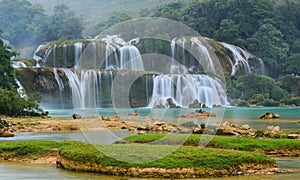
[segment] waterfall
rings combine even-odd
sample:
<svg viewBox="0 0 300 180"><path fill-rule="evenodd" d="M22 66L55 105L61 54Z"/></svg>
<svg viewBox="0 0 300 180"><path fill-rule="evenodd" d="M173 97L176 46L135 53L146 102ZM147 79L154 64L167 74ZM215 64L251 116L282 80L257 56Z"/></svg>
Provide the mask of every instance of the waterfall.
<svg viewBox="0 0 300 180"><path fill-rule="evenodd" d="M205 71L209 71L213 73L216 73L216 70L214 65L213 60L211 57L209 52L206 46L204 46L202 42L196 37L192 37L191 39L192 45L191 49L193 53L194 53L199 56L198 57L200 61L201 66L202 66Z"/></svg>
<svg viewBox="0 0 300 180"><path fill-rule="evenodd" d="M114 70L119 68L120 67L119 62L119 60L116 48L111 44L107 43L106 46L106 51L105 49L106 56L105 54L106 59L105 64L105 69L114 69Z"/></svg>
<svg viewBox="0 0 300 180"><path fill-rule="evenodd" d="M181 38L174 38L171 42L171 51L172 61L174 62L172 62L173 64L176 59L175 54L176 56L176 50L178 44L181 50L180 55L182 56L180 56L182 60L182 64L185 65L186 65L185 54L185 45L187 40L183 37L179 37Z"/></svg>
<svg viewBox="0 0 300 180"><path fill-rule="evenodd" d="M24 88L18 79L15 78L15 80L18 86L18 89L17 90L21 97L23 98L27 98L26 92Z"/></svg>
<svg viewBox="0 0 300 180"><path fill-rule="evenodd" d="M156 107L160 106L169 107L168 100L170 97L176 105L187 108L191 104L196 100L200 102L209 106L213 106L214 104L219 105L229 105L227 98L226 92L222 83L219 79L212 78L206 75L192 75L188 74L186 75L160 75L155 77L154 80L153 91L153 95L149 104L149 107Z"/></svg>
<svg viewBox="0 0 300 180"><path fill-rule="evenodd" d="M262 75L266 75L266 71L264 63L262 59L258 58L258 59L260 66L260 72Z"/></svg>
<svg viewBox="0 0 300 180"><path fill-rule="evenodd" d="M37 60L36 61L36 67L40 67L39 60L44 59L36 54L42 49L42 47L43 49L45 45L39 45L37 49L35 51L33 55L33 59Z"/></svg>
<svg viewBox="0 0 300 180"><path fill-rule="evenodd" d="M62 60L65 62L67 62L68 56L67 58L68 50L68 44L64 44L63 47L63 52L62 56L63 54ZM64 65L63 67L65 67Z"/></svg>
<svg viewBox="0 0 300 180"><path fill-rule="evenodd" d="M102 89L105 88L109 88L111 83L112 83L113 78L112 77L112 72L104 72L104 77L101 76L103 76L100 71L94 70L86 70L76 71L74 72L69 69L63 69L67 78L68 78L69 86L71 90L72 94L72 98L73 106L76 109L93 108L98 108L102 107L103 100L102 99L105 95L102 94ZM110 92L110 89L108 89L107 92ZM108 96L110 95L105 94Z"/></svg>
<svg viewBox="0 0 300 180"><path fill-rule="evenodd" d="M20 61L13 61L13 68L26 68L27 67L25 63Z"/></svg>
<svg viewBox="0 0 300 180"><path fill-rule="evenodd" d="M225 43L221 42L223 43L220 43L222 46L231 51L234 57L234 61L236 62L232 62L233 66L232 67L232 71L231 75L234 76L242 67L245 71L245 74L248 75L252 73L251 70L250 66L248 62L248 60L251 56L251 54L244 50L239 47ZM232 60L229 57L230 61Z"/></svg>
<svg viewBox="0 0 300 180"><path fill-rule="evenodd" d="M53 48L53 67L56 67L56 62L57 64L56 60L57 62L56 58L57 60L56 55L56 49L57 45L55 44Z"/></svg>
<svg viewBox="0 0 300 180"><path fill-rule="evenodd" d="M63 97L64 86L63 82L60 77L58 73L56 68L53 68L53 71L55 79L59 88L59 92L60 98L61 108L64 108L64 97L63 99L64 95Z"/></svg>
<svg viewBox="0 0 300 180"><path fill-rule="evenodd" d="M74 68L78 68L79 62L79 60L82 54L83 47L83 43L82 42L78 42L74 44L74 58L75 56L74 63Z"/></svg>
<svg viewBox="0 0 300 180"><path fill-rule="evenodd" d="M53 68L53 71L55 79L59 88L59 91L63 91L64 87L63 83L58 73L57 74L57 69L55 68Z"/></svg>
<svg viewBox="0 0 300 180"><path fill-rule="evenodd" d="M102 41L106 42L106 50L105 69L129 70L136 71L144 71L144 67L140 52L139 51L133 44L137 44L139 42L139 38L137 38L133 39L126 43L123 39L118 37L119 36L107 36L103 38L102 37ZM118 56L119 53L119 58Z"/></svg>
<svg viewBox="0 0 300 180"><path fill-rule="evenodd" d="M131 45L127 45L118 49L120 53L120 65L119 69L122 70L143 71L144 71L144 67L140 52L139 51L135 46Z"/></svg>

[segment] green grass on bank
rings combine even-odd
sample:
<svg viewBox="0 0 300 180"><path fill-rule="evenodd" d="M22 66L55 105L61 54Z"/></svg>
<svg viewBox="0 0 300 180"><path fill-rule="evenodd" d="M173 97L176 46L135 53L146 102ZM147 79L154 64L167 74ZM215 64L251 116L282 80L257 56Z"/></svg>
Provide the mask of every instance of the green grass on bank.
<svg viewBox="0 0 300 180"><path fill-rule="evenodd" d="M56 153L60 147L69 145L75 142L70 141L63 141L59 142L53 141L16 141L11 142L0 142L0 157L12 158L13 157L25 157L30 159L34 159L40 156L46 155L52 153Z"/></svg>
<svg viewBox="0 0 300 180"><path fill-rule="evenodd" d="M58 153L63 157L69 160L86 163L94 163L105 166L114 166L127 168L131 167L142 168L152 167L169 169L174 168L185 168L189 167L205 169L228 170L243 164L259 164L274 165L276 161L263 154L259 153L230 150L202 148L187 146L159 145L133 144L124 144L102 145L96 146L97 150L93 145L80 142L68 141L22 141L18 142L0 142L0 156L2 159L15 157L22 157L34 159L50 153Z"/></svg>
<svg viewBox="0 0 300 180"><path fill-rule="evenodd" d="M186 168L190 167L206 169L227 170L243 164L275 164L275 160L272 159L263 154L259 153L248 152L229 150L206 148L202 148L186 146L180 146L180 147L169 145L157 145L135 144L125 144L103 145L97 147L97 150L94 146L82 143L74 144L69 146L65 146L58 151L60 155L70 160L89 163L94 163L106 166L115 166L127 168L133 167L140 168L146 168L153 167L169 169L174 168ZM125 160L130 160L131 162L115 160L115 157ZM175 150L174 152L165 156L163 154L167 152L171 152ZM110 155L105 155L104 153L108 153ZM103 152L98 150L104 150ZM143 162L136 162L141 161Z"/></svg>
<svg viewBox="0 0 300 180"><path fill-rule="evenodd" d="M300 149L300 141L291 139L279 139L263 138L239 137L218 136L214 136L209 142L206 147L209 147L225 149L230 149L246 151L260 151L260 152L276 150L289 150ZM123 140L132 143L143 143L171 145L176 145L181 144L189 146L199 146L199 142L203 142L206 138L210 139L210 136L206 135L200 135L194 134L190 135L180 134L168 134L170 135L162 134L145 134L141 135L129 136Z"/></svg>

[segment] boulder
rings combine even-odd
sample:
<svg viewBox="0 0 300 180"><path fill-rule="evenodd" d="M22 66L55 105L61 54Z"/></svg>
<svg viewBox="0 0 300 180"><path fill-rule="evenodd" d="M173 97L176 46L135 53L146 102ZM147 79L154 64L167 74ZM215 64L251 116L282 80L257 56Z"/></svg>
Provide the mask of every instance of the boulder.
<svg viewBox="0 0 300 180"><path fill-rule="evenodd" d="M81 119L81 115L77 114L74 114L72 115L73 119Z"/></svg>
<svg viewBox="0 0 300 180"><path fill-rule="evenodd" d="M265 114L260 116L260 119L276 119L280 118L280 115L279 114L275 114L271 112L269 112L265 113Z"/></svg>
<svg viewBox="0 0 300 180"><path fill-rule="evenodd" d="M204 103L202 106L202 108L208 108L208 105L207 107Z"/></svg>
<svg viewBox="0 0 300 180"><path fill-rule="evenodd" d="M169 108L180 108L180 106L176 105L176 104L173 100L172 98L168 98L167 101L168 105L169 103Z"/></svg>
<svg viewBox="0 0 300 180"><path fill-rule="evenodd" d="M289 134L288 137L290 139L300 139L300 135L298 134Z"/></svg>
<svg viewBox="0 0 300 180"><path fill-rule="evenodd" d="M0 130L0 137L14 137L14 135L11 131L7 130L2 130L4 129Z"/></svg>
<svg viewBox="0 0 300 180"><path fill-rule="evenodd" d="M271 131L271 133L279 133L280 131L280 127L278 126L269 126L268 125L267 130Z"/></svg>
<svg viewBox="0 0 300 180"><path fill-rule="evenodd" d="M236 124L233 123L229 121L227 121L219 125L219 128L217 132L218 135L249 135L251 129L249 125L244 125L240 127Z"/></svg>
<svg viewBox="0 0 300 180"><path fill-rule="evenodd" d="M201 108L201 103L197 100L199 99L195 99L192 104L189 104L189 108Z"/></svg>

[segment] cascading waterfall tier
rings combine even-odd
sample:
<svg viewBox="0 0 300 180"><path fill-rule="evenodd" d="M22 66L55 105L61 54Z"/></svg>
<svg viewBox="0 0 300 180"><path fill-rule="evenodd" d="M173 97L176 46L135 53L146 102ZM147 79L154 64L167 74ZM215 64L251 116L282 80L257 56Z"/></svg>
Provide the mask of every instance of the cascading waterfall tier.
<svg viewBox="0 0 300 180"><path fill-rule="evenodd" d="M73 44L66 42L63 44L54 44L42 45L38 47L34 54L34 59L39 62L37 65L38 67L40 62L43 67L72 68L79 69L104 69L142 71L144 70L144 67L139 50L134 46L139 42L138 38L130 40L131 41L127 42L117 36L106 36L106 37L89 40L82 42L77 42Z"/></svg>
<svg viewBox="0 0 300 180"><path fill-rule="evenodd" d="M234 76L240 71L244 71L244 74L247 75L252 74L252 72L250 66L248 62L249 58L253 57L251 54L244 50L239 47L225 43L219 43L227 49L231 51L233 55L233 62L230 57L229 59L232 67L232 70L231 75Z"/></svg>
<svg viewBox="0 0 300 180"><path fill-rule="evenodd" d="M210 39L201 37L177 37L172 40L170 44L162 43L164 51L171 56L170 64L164 70L164 74L156 73L153 77L151 73L146 76L144 80L138 82L144 84L135 86L143 90L145 95L137 97L130 95L136 102L144 98L149 107L170 107L170 99L176 106L187 107L195 101L211 106L215 104L225 106L229 104L226 94L224 79L222 79L222 68L226 70L226 75L238 75L256 73L254 69L259 67L248 64L254 58L258 59L257 63L263 68L263 61L257 58L241 48L229 44L216 42ZM111 95L112 82L114 78L113 74L122 71L126 71L141 72L148 68L144 67L143 61L139 49L143 52L142 47L148 47L138 38L127 41L117 36L102 36L95 39L80 40L76 42L66 42L59 44L51 43L47 45L42 45L38 47L34 55L38 66L53 68L53 81L56 85L57 89L55 93L59 92L61 100L55 100L54 102L60 102L63 109L66 100L69 104L72 100L74 108L88 108L111 107L112 102ZM219 54L215 55L215 50L223 49ZM145 53L151 53L151 47ZM129 73L124 73L124 79ZM221 65L217 62L222 60Z"/></svg>
<svg viewBox="0 0 300 180"><path fill-rule="evenodd" d="M79 72L74 72L68 69L64 69L64 70L69 82L69 86L71 89L72 93L72 97L73 107L76 109L90 108L94 108L101 107L99 103L101 99L101 81L102 83L101 78L102 76L100 71L90 70L82 70L78 73ZM112 75L111 70L109 73L105 73L104 77L105 76L107 76L109 82L112 78Z"/></svg>
<svg viewBox="0 0 300 180"><path fill-rule="evenodd" d="M193 75L189 74L183 75L172 75L160 75L155 77L154 80L153 93L152 98L150 102L149 107L170 107L169 100L171 99L177 106L187 108L197 100L203 104L209 106L218 105L222 105L224 106L229 104L227 98L226 92L222 83L219 79L210 77L206 75Z"/></svg>

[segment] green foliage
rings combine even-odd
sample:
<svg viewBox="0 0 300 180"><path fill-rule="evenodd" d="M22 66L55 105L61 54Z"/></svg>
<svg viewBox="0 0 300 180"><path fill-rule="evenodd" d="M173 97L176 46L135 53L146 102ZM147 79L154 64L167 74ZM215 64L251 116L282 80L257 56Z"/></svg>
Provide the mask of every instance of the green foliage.
<svg viewBox="0 0 300 180"><path fill-rule="evenodd" d="M125 21L132 19L128 12L114 12L103 22L99 23L94 27L93 34L95 36L104 31L108 29L114 25L119 23Z"/></svg>
<svg viewBox="0 0 300 180"><path fill-rule="evenodd" d="M260 139L248 137L238 137L218 136L214 136L206 147L210 147L226 149L232 149L246 151L257 151L261 152L277 150L292 150L300 148L300 142L296 140L290 139L272 139L268 138L264 139ZM163 144L176 145L181 144L184 140L184 145L189 146L199 146L200 139L206 136L211 137L207 135L202 135L194 134L190 135L176 134L168 134L167 136L164 134L144 134L142 135L138 135L126 137L124 140L133 143L144 143ZM257 131L260 136L264 131Z"/></svg>
<svg viewBox="0 0 300 180"><path fill-rule="evenodd" d="M273 79L271 77L265 76L261 76L252 75L248 76L240 76L235 79L226 79L227 81L230 85L230 91L232 91L236 94L230 93L229 94L230 96L235 99L241 99L239 103L244 102L243 106L244 105L247 106L247 103L260 105L267 106L277 106L281 104L279 103L287 103L290 96L288 92L280 87L278 83Z"/></svg>
<svg viewBox="0 0 300 180"><path fill-rule="evenodd" d="M5 46L3 41L0 38L0 87L7 89L13 89L18 87L18 86L15 80L14 75L11 59L11 57L16 56L17 53L14 50L13 52L10 46ZM1 33L0 36L1 38Z"/></svg>
<svg viewBox="0 0 300 180"><path fill-rule="evenodd" d="M59 147L65 146L73 143L75 142L69 141L63 141L59 142L53 141L22 141L18 142L1 142L0 145L0 155L7 154L4 156L10 156L15 159L15 156L24 156L28 158L34 158L38 156L42 156L47 154L50 153L55 153Z"/></svg>
<svg viewBox="0 0 300 180"><path fill-rule="evenodd" d="M300 1L290 0L262 0L258 1L248 0L207 0L205 1L197 1L187 2L177 7L175 2L168 5L164 5L158 8L156 12L152 13L156 16L165 17L169 17L173 19L179 20L199 32L201 35L237 45L243 47L262 59L266 64L269 69L270 75L276 77L283 75L292 73L297 74L299 71L299 66L293 66L293 64L299 61L298 56L300 44Z"/></svg>
<svg viewBox="0 0 300 180"><path fill-rule="evenodd" d="M0 114L2 114L10 116L36 116L40 115L43 111L40 109L38 104L31 100L21 97L19 93L15 90L8 90L0 88Z"/></svg>
<svg viewBox="0 0 300 180"><path fill-rule="evenodd" d="M61 5L56 7L54 15L49 16L44 13L43 7L39 4L32 4L26 0L19 0L15 1L7 0L2 0L0 3L0 29L4 30L3 36L11 42L15 47L19 48L27 46L31 46L45 41L49 41L56 40L60 38L68 39L81 37L81 34L83 30L83 25L80 19L77 18L74 13L68 10L67 6Z"/></svg>
<svg viewBox="0 0 300 180"><path fill-rule="evenodd" d="M259 57L263 59L266 64L270 66L273 70L278 71L281 69L283 63L280 61L284 61L287 57L287 54L289 50L289 48L288 44L284 42L283 37L283 35L280 30L276 29L272 24L266 23L268 24L262 24L258 30L249 40L248 48L255 52L258 56Z"/></svg>
<svg viewBox="0 0 300 180"><path fill-rule="evenodd" d="M42 111L39 107L39 105L35 103L35 101L29 98L23 98L16 89L18 88L18 86L15 79L13 67L12 66L11 57L16 55L16 52L12 51L10 47L4 46L3 42L0 38L0 114L2 114L10 116L29 116L27 115L34 116L39 115Z"/></svg>

